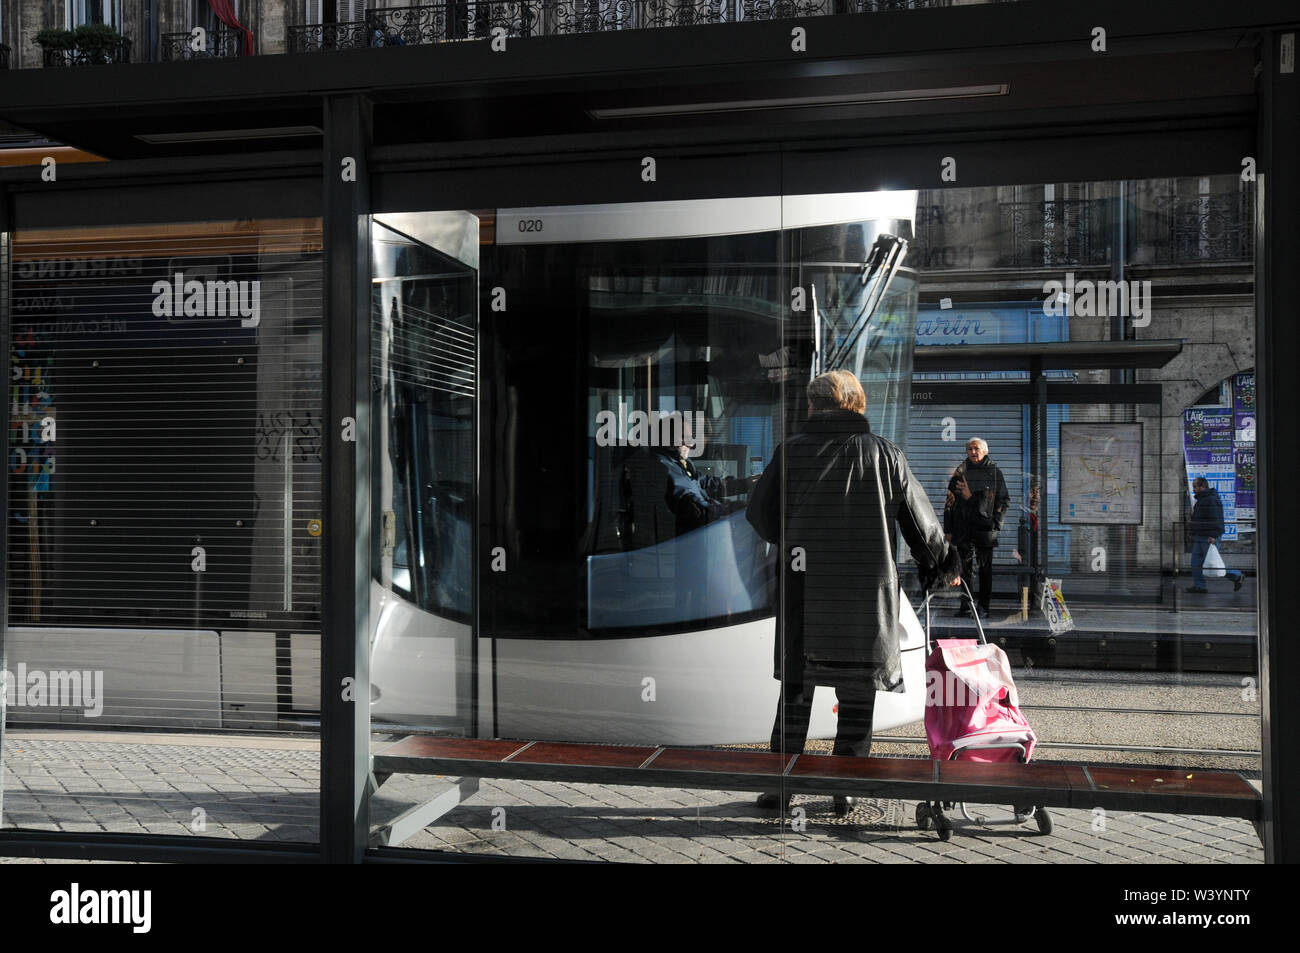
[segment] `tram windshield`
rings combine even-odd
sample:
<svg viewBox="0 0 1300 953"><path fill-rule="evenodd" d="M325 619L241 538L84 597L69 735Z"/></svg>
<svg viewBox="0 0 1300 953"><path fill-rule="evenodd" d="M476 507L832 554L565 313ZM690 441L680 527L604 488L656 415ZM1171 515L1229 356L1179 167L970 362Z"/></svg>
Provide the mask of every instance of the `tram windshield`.
<svg viewBox="0 0 1300 953"><path fill-rule="evenodd" d="M376 387L384 393L381 505L375 515L385 532L376 574L392 589L441 617L468 620L479 566L478 636L507 639L621 638L688 631L773 616L776 603L775 554L744 518L749 491L798 415L801 390L816 371L845 366L863 379L873 430L901 443L906 437L917 284L904 263L915 193L873 194L478 211L475 257L434 247L379 221L375 228ZM399 216L412 232L420 215Z"/></svg>

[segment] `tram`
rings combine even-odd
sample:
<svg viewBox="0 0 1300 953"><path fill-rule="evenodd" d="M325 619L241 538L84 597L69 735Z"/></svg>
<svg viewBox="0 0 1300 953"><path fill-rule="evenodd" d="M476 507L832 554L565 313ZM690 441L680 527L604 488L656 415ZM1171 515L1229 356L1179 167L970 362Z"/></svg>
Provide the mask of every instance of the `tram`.
<svg viewBox="0 0 1300 953"><path fill-rule="evenodd" d="M906 436L917 297L915 277L904 265L917 194L904 191L375 216L373 317L376 415L373 525L378 526L372 593L372 717L375 722L471 735L620 743L707 744L766 740L780 692L773 671L777 602L776 554L744 520L746 493L802 410L804 385L819 371L847 366L864 382L873 430L901 444ZM716 488L721 506L705 521L676 512L664 491L665 457L685 442L689 461ZM902 622L908 684L923 687L921 632L909 607ZM876 707L879 730L915 720L901 696L881 695ZM811 729L814 737L834 734L834 693L819 688Z"/></svg>

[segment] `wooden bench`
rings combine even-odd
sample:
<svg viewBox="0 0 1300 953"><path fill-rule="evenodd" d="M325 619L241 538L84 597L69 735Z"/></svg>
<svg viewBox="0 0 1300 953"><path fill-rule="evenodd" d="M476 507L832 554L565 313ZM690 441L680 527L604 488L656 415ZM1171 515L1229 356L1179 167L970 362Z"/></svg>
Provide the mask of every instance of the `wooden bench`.
<svg viewBox="0 0 1300 953"><path fill-rule="evenodd" d="M430 774L464 778L488 778L723 790L743 790L997 804L1036 804L1048 807L1119 810L1245 818L1258 825L1262 817L1262 796L1241 773L1193 769L1165 770L1094 764L1033 763L1003 764L874 757L862 758L807 754L795 756L765 752L409 736L379 751L372 759L378 783L391 774Z"/></svg>

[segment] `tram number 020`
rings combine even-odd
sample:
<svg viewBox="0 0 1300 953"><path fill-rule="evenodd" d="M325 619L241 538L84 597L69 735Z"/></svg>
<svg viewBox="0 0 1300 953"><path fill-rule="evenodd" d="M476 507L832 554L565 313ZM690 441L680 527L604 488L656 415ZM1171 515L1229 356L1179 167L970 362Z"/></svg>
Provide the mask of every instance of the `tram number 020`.
<svg viewBox="0 0 1300 953"><path fill-rule="evenodd" d="M518 222L518 231L522 233L536 233L542 231L544 223L542 219L520 219Z"/></svg>

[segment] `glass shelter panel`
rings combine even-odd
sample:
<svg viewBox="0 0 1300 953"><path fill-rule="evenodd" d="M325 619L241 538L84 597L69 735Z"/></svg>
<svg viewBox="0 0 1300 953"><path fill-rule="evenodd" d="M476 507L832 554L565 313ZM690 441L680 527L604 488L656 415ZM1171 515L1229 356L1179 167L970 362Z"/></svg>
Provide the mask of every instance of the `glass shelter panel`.
<svg viewBox="0 0 1300 953"><path fill-rule="evenodd" d="M836 860L886 859L881 842L928 842L954 819L979 838L1041 834L1064 815L1088 828L1092 815L1026 803L958 811L863 795L870 772L930 779L930 760L1023 760L1259 772L1254 544L1261 521L1254 501L1253 250L1241 245L1251 200L1229 176L1211 178L417 213L374 218L374 385L385 421L375 452L376 604L372 637L372 752L385 782L372 804L371 834L381 842L476 852L634 860L783 859L833 842ZM997 740L937 733L935 718L957 676L945 653L963 639L1008 683ZM1239 859L1255 858L1247 822L1205 820L1197 829ZM1100 860L1120 842L1099 837L1087 847Z"/></svg>
<svg viewBox="0 0 1300 953"><path fill-rule="evenodd" d="M318 830L319 753L315 725L320 691L321 347L321 228L318 219L185 223L88 229L18 230L13 236L9 306L11 325L8 478L8 607L3 824L16 828L157 833L314 841Z"/></svg>

